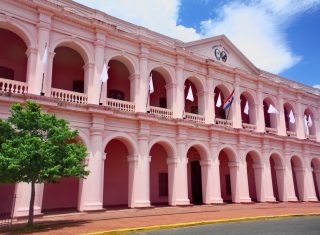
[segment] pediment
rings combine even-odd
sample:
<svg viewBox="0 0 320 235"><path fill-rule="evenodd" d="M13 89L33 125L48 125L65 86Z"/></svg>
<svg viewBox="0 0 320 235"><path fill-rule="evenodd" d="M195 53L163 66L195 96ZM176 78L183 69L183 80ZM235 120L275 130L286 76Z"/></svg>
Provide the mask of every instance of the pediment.
<svg viewBox="0 0 320 235"><path fill-rule="evenodd" d="M198 54L208 59L220 62L220 63L224 63L232 67L239 68L253 74L259 74L259 71L242 53L225 35L221 35L219 36L213 37L186 43L183 44L183 46L186 50L195 54Z"/></svg>

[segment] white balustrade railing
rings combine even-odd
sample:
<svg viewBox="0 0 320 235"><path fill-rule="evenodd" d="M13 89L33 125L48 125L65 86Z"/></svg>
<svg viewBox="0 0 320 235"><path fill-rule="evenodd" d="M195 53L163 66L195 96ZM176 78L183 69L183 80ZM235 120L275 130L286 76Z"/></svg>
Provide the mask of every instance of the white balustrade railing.
<svg viewBox="0 0 320 235"><path fill-rule="evenodd" d="M256 125L254 124L242 123L242 125L243 129L251 131L255 131L256 129Z"/></svg>
<svg viewBox="0 0 320 235"><path fill-rule="evenodd" d="M171 119L173 116L173 111L169 109L163 108L158 107L150 106L150 113L155 115L158 116L162 117L169 118Z"/></svg>
<svg viewBox="0 0 320 235"><path fill-rule="evenodd" d="M316 141L316 136L314 135L307 135L307 139L314 141Z"/></svg>
<svg viewBox="0 0 320 235"><path fill-rule="evenodd" d="M16 81L3 78L0 78L0 91L8 92L12 93L21 94L28 93L28 84L24 82Z"/></svg>
<svg viewBox="0 0 320 235"><path fill-rule="evenodd" d="M286 131L288 137L289 136L296 137L296 132L294 131Z"/></svg>
<svg viewBox="0 0 320 235"><path fill-rule="evenodd" d="M83 104L87 104L87 99L88 101L87 95L83 93L75 92L61 89L53 88L51 90L51 97L56 98L63 101L68 102Z"/></svg>
<svg viewBox="0 0 320 235"><path fill-rule="evenodd" d="M269 133L273 134L277 134L277 129L276 128L266 127L266 132Z"/></svg>
<svg viewBox="0 0 320 235"><path fill-rule="evenodd" d="M204 115L196 114L189 113L185 113L184 115L184 119L193 121L199 123L205 123L205 119Z"/></svg>
<svg viewBox="0 0 320 235"><path fill-rule="evenodd" d="M215 120L215 124L222 126L231 127L232 127L233 122L232 121L232 120L223 119L219 118L216 118Z"/></svg>
<svg viewBox="0 0 320 235"><path fill-rule="evenodd" d="M115 99L107 98L106 101L106 106L111 108L113 109L125 111L130 112L135 112L135 104L132 102L124 101Z"/></svg>

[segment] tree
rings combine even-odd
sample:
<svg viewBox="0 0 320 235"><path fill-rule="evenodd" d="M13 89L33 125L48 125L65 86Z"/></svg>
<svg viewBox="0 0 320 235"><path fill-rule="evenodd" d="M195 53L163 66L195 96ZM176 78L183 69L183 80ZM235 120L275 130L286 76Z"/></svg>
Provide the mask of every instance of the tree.
<svg viewBox="0 0 320 235"><path fill-rule="evenodd" d="M42 183L55 183L64 177L75 176L79 178L84 178L90 173L85 169L86 165L83 162L87 154L87 148L81 143L75 143L74 139L78 136L78 131L71 131L68 122L62 119L58 119L55 115L49 114L42 112L40 106L33 101L27 100L25 105L18 103L11 106L11 116L6 120L0 120L0 182L5 183L12 183L23 182L30 183L31 187L31 194L29 211L28 226L33 226L33 213L35 194L35 184Z"/></svg>

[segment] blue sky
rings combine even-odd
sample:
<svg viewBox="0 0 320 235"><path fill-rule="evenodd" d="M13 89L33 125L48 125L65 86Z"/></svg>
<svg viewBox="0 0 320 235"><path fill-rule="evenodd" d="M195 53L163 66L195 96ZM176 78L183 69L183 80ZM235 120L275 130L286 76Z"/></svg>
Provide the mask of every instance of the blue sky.
<svg viewBox="0 0 320 235"><path fill-rule="evenodd" d="M98 9L114 16L172 37L185 41L191 41L216 35L224 34L259 68L311 86L320 85L320 0L240 0L236 1L216 0L116 0L75 0L92 8Z"/></svg>

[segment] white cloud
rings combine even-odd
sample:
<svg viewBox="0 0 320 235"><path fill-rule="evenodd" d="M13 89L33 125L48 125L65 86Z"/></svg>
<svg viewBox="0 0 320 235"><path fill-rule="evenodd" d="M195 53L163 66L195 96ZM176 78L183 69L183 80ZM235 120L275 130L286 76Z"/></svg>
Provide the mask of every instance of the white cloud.
<svg viewBox="0 0 320 235"><path fill-rule="evenodd" d="M320 85L315 85L312 87L320 89Z"/></svg>
<svg viewBox="0 0 320 235"><path fill-rule="evenodd" d="M216 9L217 17L201 22L194 22L201 24L201 32L199 33L193 28L183 26L178 24L180 6L182 0L137 0L133 1L127 0L97 0L93 1L83 0L76 0L76 1L93 8L98 9L116 17L130 22L183 41L191 41L206 37L224 34L258 67L273 73L279 73L297 64L303 58L291 51L289 43L286 37L285 30L296 17L320 5L320 0L253 0L231 1L223 5L219 5L219 10L213 4L207 4L207 7L212 6L213 10ZM206 4L209 0L197 0Z"/></svg>
<svg viewBox="0 0 320 235"><path fill-rule="evenodd" d="M190 41L200 39L201 36L198 34L194 28L189 28L182 25L178 25L178 20L180 4L180 0L141 0L137 1L125 0L97 0L93 1L83 0L75 0L78 2L88 6L105 12L108 14L127 21L150 29L168 36L185 41Z"/></svg>

